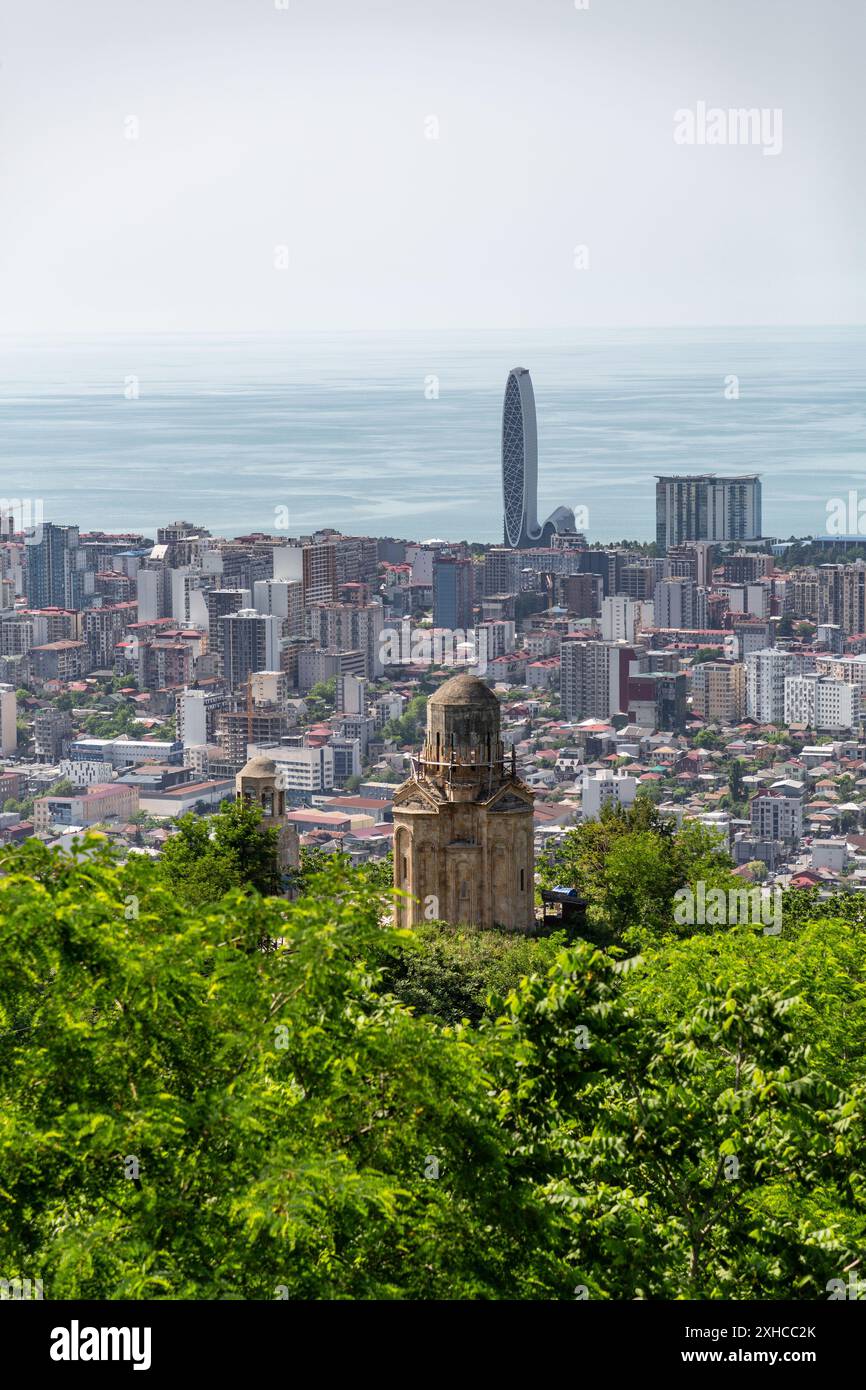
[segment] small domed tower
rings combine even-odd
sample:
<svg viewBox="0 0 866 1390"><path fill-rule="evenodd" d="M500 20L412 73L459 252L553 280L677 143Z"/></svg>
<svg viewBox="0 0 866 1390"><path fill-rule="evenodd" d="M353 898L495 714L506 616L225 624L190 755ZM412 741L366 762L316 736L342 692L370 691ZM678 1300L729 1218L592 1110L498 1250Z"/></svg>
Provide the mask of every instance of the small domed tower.
<svg viewBox="0 0 866 1390"><path fill-rule="evenodd" d="M426 738L410 779L397 790L394 801L394 885L406 896L398 900L397 921L404 926L435 919L514 931L529 930L534 922L533 795L517 775L513 756L506 760L500 734L500 705L495 695L479 678L463 673L445 682L428 701Z"/></svg>
<svg viewBox="0 0 866 1390"><path fill-rule="evenodd" d="M277 766L273 759L261 754L252 758L236 776L236 798L256 805L262 810L261 829L276 829L278 833L277 847L279 868L284 875L300 866L299 839L294 826L285 820L285 790L281 783Z"/></svg>

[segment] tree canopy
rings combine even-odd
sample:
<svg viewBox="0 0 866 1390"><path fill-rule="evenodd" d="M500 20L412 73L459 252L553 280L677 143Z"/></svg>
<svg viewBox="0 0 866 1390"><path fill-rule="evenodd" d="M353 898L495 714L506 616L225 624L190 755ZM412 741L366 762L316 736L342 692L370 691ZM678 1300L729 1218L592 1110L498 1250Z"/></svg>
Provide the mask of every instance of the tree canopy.
<svg viewBox="0 0 866 1390"><path fill-rule="evenodd" d="M605 816L568 846L565 863L575 865L612 945L516 938L431 924L411 933L387 925L387 890L373 872L338 861L308 868L298 900L263 896L252 884L267 837L243 808L216 820L213 837L184 826L174 864L132 854L125 864L96 836L66 854L33 841L0 851L0 1255L6 1278L42 1277L47 1298L574 1299L695 1298L825 1298L827 1282L857 1262L866 1236L863 1160L866 1113L866 905L857 897L788 893L780 935L751 926L676 928L669 912L673 886L686 876L729 872L706 836L676 831L648 804L628 816ZM213 877L185 872L198 851ZM252 860L232 858L241 841Z"/></svg>

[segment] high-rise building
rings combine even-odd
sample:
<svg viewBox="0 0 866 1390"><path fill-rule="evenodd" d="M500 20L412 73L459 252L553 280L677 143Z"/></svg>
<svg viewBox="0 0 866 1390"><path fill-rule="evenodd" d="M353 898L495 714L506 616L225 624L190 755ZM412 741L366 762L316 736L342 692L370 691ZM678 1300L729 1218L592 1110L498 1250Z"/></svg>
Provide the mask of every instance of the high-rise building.
<svg viewBox="0 0 866 1390"><path fill-rule="evenodd" d="M336 680L336 698L335 709L337 713L363 716L366 710L367 690L367 681L352 674L340 675Z"/></svg>
<svg viewBox="0 0 866 1390"><path fill-rule="evenodd" d="M799 613L821 623L838 625L846 636L866 632L866 564L859 560L846 565L829 564L820 566L817 573L818 585L817 612L807 612L805 606L796 608Z"/></svg>
<svg viewBox="0 0 866 1390"><path fill-rule="evenodd" d="M302 574L304 605L308 607L313 604L334 602L337 597L337 574L336 549L333 542L304 545L302 555Z"/></svg>
<svg viewBox="0 0 866 1390"><path fill-rule="evenodd" d="M718 476L714 474L657 476L656 489L656 542L661 552L690 541L717 542L758 539L761 535L761 485L758 475Z"/></svg>
<svg viewBox="0 0 866 1390"><path fill-rule="evenodd" d="M474 562L470 559L448 554L440 554L435 558L433 566L433 627L465 631L473 627L474 583Z"/></svg>
<svg viewBox="0 0 866 1390"><path fill-rule="evenodd" d="M816 655L814 666L818 674L835 678L857 686L861 693L861 699L866 706L866 655L844 656L829 653Z"/></svg>
<svg viewBox="0 0 866 1390"><path fill-rule="evenodd" d="M239 768L247 759L251 746L260 747L278 744L292 730L293 718L287 711L253 705L252 709L220 710L216 717L216 740L223 752L226 762L234 768Z"/></svg>
<svg viewBox="0 0 866 1390"><path fill-rule="evenodd" d="M377 603L359 604L335 603L312 604L309 609L310 634L318 640L322 649L329 652L348 652L360 649L364 653L365 663L364 675L371 680L383 675L384 668L381 655L381 636L384 620L382 605Z"/></svg>
<svg viewBox="0 0 866 1390"><path fill-rule="evenodd" d="M746 714L761 724L780 723L785 720L785 683L787 677L802 674L804 667L804 659L801 655L775 648L765 648L745 655L746 677Z"/></svg>
<svg viewBox="0 0 866 1390"><path fill-rule="evenodd" d="M665 560L644 558L620 565L617 581L613 592L625 595L635 600L652 600L657 581L665 577L667 565Z"/></svg>
<svg viewBox="0 0 866 1390"><path fill-rule="evenodd" d="M641 620L643 609L648 606L622 595L616 595L605 598L602 603L601 622L601 634L604 641L634 641L638 624Z"/></svg>
<svg viewBox="0 0 866 1390"><path fill-rule="evenodd" d="M639 672L641 649L624 642L587 641L566 639L560 647L560 689L562 718L573 721L589 718L605 720L614 714L627 711L629 698L629 678Z"/></svg>
<svg viewBox="0 0 866 1390"><path fill-rule="evenodd" d="M92 582L94 576L85 570L85 553L79 549L79 526L65 526L47 522L41 525L39 541L34 539L25 546L26 561L25 590L31 608L58 607L72 609L82 609L88 578Z"/></svg>
<svg viewBox="0 0 866 1390"><path fill-rule="evenodd" d="M254 582L253 591L255 608L262 613L275 615L281 619L282 635L288 637L302 636L305 632L303 601L303 586L301 581L288 581L268 578Z"/></svg>
<svg viewBox="0 0 866 1390"><path fill-rule="evenodd" d="M557 578L556 584L560 603L567 608L569 612L577 617L595 618L600 615L602 601L603 587L602 577L598 574L587 572Z"/></svg>
<svg viewBox="0 0 866 1390"><path fill-rule="evenodd" d="M184 688L176 693L176 723L178 738L182 740L184 749L211 744L215 739L217 714L230 708L230 695L223 683L214 682L210 687Z"/></svg>
<svg viewBox="0 0 866 1390"><path fill-rule="evenodd" d="M695 714L709 721L726 725L740 723L745 713L745 666L741 663L711 661L695 665L692 674L692 707Z"/></svg>
<svg viewBox="0 0 866 1390"><path fill-rule="evenodd" d="M272 671L279 668L279 619L273 615L260 614L253 609L241 609L220 618L223 667L224 676L232 689L236 689L245 683L252 673L265 670Z"/></svg>
<svg viewBox="0 0 866 1390"><path fill-rule="evenodd" d="M222 621L225 616L250 607L250 591L230 589L210 589L205 596L206 607L208 615L209 650L221 658L223 653L223 634Z"/></svg>
<svg viewBox="0 0 866 1390"><path fill-rule="evenodd" d="M15 754L17 747L17 699L15 687L8 684L0 684L0 755L6 757Z"/></svg>
<svg viewBox="0 0 866 1390"><path fill-rule="evenodd" d="M630 719L640 727L665 730L679 731L683 728L686 718L687 679L685 673L658 670L645 672L630 677L628 685L628 711Z"/></svg>
<svg viewBox="0 0 866 1390"><path fill-rule="evenodd" d="M530 374L526 368L518 367L509 372L503 406L502 429L502 465L505 544L515 549L549 544L551 534L575 532L574 512L565 507L558 507L542 526L537 519L537 489L538 457L535 400Z"/></svg>
<svg viewBox="0 0 866 1390"><path fill-rule="evenodd" d="M72 722L70 713L58 710L55 706L46 706L36 710L33 723L35 752L37 759L44 762L55 763L61 758L70 740L72 732Z"/></svg>
<svg viewBox="0 0 866 1390"><path fill-rule="evenodd" d="M87 609L83 616L82 635L88 646L91 661L96 668L111 669L114 665L116 645L131 624L137 621L137 606L135 602L120 603Z"/></svg>
<svg viewBox="0 0 866 1390"><path fill-rule="evenodd" d="M518 552L504 548L491 548L485 555L482 568L483 578L483 591L485 595L514 594L520 592L520 579L521 557Z"/></svg>
<svg viewBox="0 0 866 1390"><path fill-rule="evenodd" d="M653 597L655 626L659 628L704 629L707 625L706 593L696 585L691 577L662 578L655 586Z"/></svg>

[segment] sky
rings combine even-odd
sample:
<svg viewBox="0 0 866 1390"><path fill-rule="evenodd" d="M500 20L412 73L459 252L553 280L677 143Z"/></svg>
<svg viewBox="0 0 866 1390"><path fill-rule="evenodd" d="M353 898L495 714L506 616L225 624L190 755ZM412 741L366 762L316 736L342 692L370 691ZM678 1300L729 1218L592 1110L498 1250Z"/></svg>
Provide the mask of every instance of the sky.
<svg viewBox="0 0 866 1390"><path fill-rule="evenodd" d="M596 326L856 324L866 322L866 203L863 62L866 8L856 0L594 0L582 9L572 0L76 0L41 0L8 8L0 24L0 331L60 334L535 328ZM677 144L675 112L696 112L699 105L781 112L781 150L769 154L761 144Z"/></svg>

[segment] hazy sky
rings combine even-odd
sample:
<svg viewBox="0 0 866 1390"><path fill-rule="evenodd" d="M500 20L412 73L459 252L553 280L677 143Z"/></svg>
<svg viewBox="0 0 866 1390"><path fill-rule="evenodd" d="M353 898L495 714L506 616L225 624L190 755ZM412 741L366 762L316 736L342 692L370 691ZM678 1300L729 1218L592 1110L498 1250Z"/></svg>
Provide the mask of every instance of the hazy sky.
<svg viewBox="0 0 866 1390"><path fill-rule="evenodd" d="M0 28L0 328L37 331L475 328L604 325L861 323L866 321L865 6L858 0L590 0L586 11L570 0L285 0L168 0L19 0ZM783 144L777 157L754 145L676 145L674 111L707 107L782 109ZM588 247L589 269L575 269L576 246Z"/></svg>

